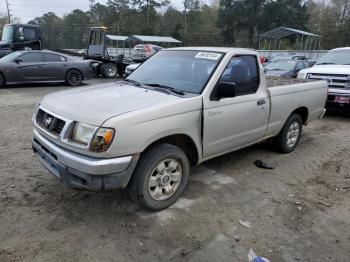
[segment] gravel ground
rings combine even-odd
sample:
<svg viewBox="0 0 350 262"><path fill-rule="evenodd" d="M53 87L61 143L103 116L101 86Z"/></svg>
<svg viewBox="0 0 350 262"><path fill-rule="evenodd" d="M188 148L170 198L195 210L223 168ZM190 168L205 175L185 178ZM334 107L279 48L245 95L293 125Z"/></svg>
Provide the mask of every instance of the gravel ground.
<svg viewBox="0 0 350 262"><path fill-rule="evenodd" d="M12 87L0 89L0 261L195 261L248 261L247 255L250 248L272 262L311 261L350 261L350 118L345 116L326 116L323 120L314 122L305 128L303 136L296 151L288 155L278 154L264 143L217 158L192 169L190 182L182 198L169 209L154 214L144 210L130 201L123 191L103 193L82 192L66 188L40 165L33 155L30 142L32 133L31 118L34 105L44 94L69 87L53 85L45 86ZM273 170L258 169L253 163L256 159L264 159L277 167ZM95 80L91 83L105 81L106 80Z"/></svg>

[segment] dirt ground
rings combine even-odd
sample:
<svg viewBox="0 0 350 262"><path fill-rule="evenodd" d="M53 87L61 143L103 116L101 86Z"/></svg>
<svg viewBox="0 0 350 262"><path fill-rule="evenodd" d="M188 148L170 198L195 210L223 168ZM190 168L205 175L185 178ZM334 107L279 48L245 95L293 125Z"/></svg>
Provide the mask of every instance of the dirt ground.
<svg viewBox="0 0 350 262"><path fill-rule="evenodd" d="M51 85L4 88L0 90L0 261L193 261L248 261L247 255L251 247L258 255L268 258L272 262L313 261L332 261L345 262L350 261L350 118L345 116L328 115L323 120L314 122L305 128L303 136L296 151L287 155L276 153L264 143L212 160L192 169L190 182L182 198L169 209L156 213L147 212L130 201L123 191L104 193L81 192L67 188L40 165L33 155L30 142L32 133L31 117L35 104L47 93L68 88L63 86ZM254 164L255 159L264 159L277 167L273 170L258 169Z"/></svg>

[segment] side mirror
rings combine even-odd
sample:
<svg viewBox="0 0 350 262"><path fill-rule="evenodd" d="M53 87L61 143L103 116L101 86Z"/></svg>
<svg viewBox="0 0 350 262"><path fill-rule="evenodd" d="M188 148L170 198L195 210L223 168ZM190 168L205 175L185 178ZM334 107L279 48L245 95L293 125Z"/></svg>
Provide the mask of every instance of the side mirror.
<svg viewBox="0 0 350 262"><path fill-rule="evenodd" d="M17 58L13 61L18 64L24 61L23 60L22 58L21 58Z"/></svg>
<svg viewBox="0 0 350 262"><path fill-rule="evenodd" d="M235 83L229 82L219 82L216 87L216 97L218 100L222 98L231 98L236 96L236 89L237 87Z"/></svg>

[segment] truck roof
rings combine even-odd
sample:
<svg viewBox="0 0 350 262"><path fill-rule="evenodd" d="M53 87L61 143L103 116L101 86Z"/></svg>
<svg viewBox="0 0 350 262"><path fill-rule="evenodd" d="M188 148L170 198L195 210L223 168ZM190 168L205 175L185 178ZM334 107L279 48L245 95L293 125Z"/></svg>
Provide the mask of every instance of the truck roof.
<svg viewBox="0 0 350 262"><path fill-rule="evenodd" d="M241 48L225 47L178 47L174 48L170 48L166 50L186 50L199 51L218 52L226 53L234 51L235 52L243 52L247 53L247 52L251 53L256 54L256 51L252 49Z"/></svg>

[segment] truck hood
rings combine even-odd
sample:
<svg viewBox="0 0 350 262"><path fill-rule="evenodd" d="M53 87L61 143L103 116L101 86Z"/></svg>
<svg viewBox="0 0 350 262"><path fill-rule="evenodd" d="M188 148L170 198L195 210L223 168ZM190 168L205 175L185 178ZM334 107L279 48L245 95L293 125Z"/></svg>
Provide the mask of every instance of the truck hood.
<svg viewBox="0 0 350 262"><path fill-rule="evenodd" d="M68 119L88 124L99 126L108 119L115 116L157 105L172 103L183 98L165 93L142 88L127 84L124 82L116 82L118 83L113 83L73 89L52 93L44 97L40 103L44 107L55 113Z"/></svg>
<svg viewBox="0 0 350 262"><path fill-rule="evenodd" d="M332 74L350 74L350 65L316 65L312 67L307 69L301 70L300 72L305 74L309 73L313 73Z"/></svg>

